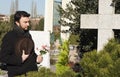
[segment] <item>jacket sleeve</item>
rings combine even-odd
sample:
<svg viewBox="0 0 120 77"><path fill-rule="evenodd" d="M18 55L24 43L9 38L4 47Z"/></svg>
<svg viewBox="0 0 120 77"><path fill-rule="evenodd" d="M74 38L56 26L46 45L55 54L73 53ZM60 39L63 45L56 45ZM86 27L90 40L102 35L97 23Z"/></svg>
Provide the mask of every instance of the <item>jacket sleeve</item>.
<svg viewBox="0 0 120 77"><path fill-rule="evenodd" d="M15 53L14 48L14 40L13 39L14 37L7 35L6 34L2 41L0 55L0 61L6 63L10 65L20 65L22 62L22 57L21 56L17 56Z"/></svg>

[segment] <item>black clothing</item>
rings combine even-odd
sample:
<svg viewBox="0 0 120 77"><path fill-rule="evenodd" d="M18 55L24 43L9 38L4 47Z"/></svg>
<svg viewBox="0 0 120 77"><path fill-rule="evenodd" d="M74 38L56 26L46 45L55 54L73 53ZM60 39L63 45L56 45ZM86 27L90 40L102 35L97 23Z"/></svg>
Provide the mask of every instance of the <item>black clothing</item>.
<svg viewBox="0 0 120 77"><path fill-rule="evenodd" d="M24 74L29 71L36 71L38 70L36 60L37 56L34 51L34 47L33 50L33 51L29 56L23 63L22 61L22 57L15 54L15 45L18 39L22 37L27 37L32 39L31 35L30 35L29 31L25 31L21 29L21 28L16 25L15 25L13 29L14 30L9 31L4 37L2 41L1 48L0 57L0 61L6 63L7 65L8 76L11 77L15 77L13 76Z"/></svg>

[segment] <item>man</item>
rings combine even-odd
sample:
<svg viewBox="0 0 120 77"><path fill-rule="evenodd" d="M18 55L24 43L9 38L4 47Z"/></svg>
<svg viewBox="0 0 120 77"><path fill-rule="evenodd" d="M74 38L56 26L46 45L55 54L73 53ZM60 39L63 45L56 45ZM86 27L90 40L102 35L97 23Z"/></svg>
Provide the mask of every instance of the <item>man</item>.
<svg viewBox="0 0 120 77"><path fill-rule="evenodd" d="M29 20L30 14L26 13L28 12L22 11L17 11L14 16L14 25L13 30L9 31L4 37L2 41L1 48L0 57L0 61L7 64L8 77L13 77L18 75L25 74L30 71L36 71L38 70L37 65L37 63L41 63L43 59L42 56L38 55L35 54L34 50L33 48L33 52L30 54L25 54L25 50L22 51L22 55L20 56L16 55L15 50L15 45L19 38L26 37L32 39L32 38L29 32L29 27L30 23L29 25L30 19Z"/></svg>

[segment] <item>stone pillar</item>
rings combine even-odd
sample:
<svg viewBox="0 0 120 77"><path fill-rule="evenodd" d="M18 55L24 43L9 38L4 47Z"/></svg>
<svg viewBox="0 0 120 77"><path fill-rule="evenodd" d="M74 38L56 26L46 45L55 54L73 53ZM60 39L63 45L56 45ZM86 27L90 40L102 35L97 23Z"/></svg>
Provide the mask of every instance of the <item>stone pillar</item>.
<svg viewBox="0 0 120 77"><path fill-rule="evenodd" d="M53 4L54 0L45 0L45 16L44 27L44 31L54 32L53 31Z"/></svg>

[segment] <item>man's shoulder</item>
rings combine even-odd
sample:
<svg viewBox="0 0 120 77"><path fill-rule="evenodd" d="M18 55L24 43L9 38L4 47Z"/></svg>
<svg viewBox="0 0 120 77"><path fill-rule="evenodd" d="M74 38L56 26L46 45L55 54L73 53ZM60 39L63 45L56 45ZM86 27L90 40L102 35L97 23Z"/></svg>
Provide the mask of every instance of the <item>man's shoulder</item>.
<svg viewBox="0 0 120 77"><path fill-rule="evenodd" d="M14 31L10 30L12 31L8 31L5 35L4 37L13 37L15 35Z"/></svg>
<svg viewBox="0 0 120 77"><path fill-rule="evenodd" d="M13 30L11 30L7 32L6 35L13 34L14 33Z"/></svg>

